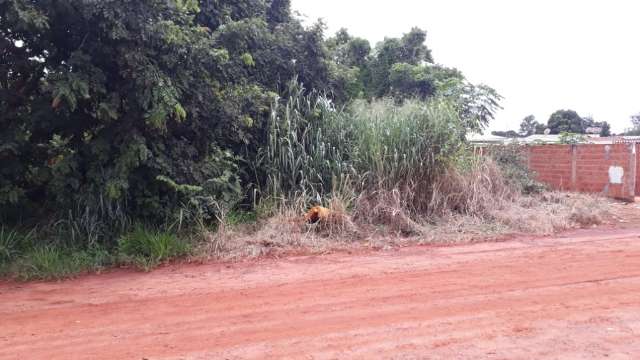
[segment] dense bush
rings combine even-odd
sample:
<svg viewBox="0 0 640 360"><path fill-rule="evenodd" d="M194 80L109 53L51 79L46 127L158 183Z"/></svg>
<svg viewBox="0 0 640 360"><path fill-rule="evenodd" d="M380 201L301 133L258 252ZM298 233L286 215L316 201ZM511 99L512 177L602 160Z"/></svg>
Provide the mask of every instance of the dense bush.
<svg viewBox="0 0 640 360"><path fill-rule="evenodd" d="M248 182L253 178L244 161L253 161L264 137L264 120L281 79L288 80L296 74L310 86L330 91L331 87L320 25L306 30L291 16L287 1L272 1L148 0L137 1L111 0L97 2L88 0L52 1L7 0L0 3L0 67L4 75L0 82L0 215L5 220L33 217L59 216L80 207L119 209L127 216L154 222L165 222L187 201L210 206L211 201L237 202L244 194L240 181Z"/></svg>

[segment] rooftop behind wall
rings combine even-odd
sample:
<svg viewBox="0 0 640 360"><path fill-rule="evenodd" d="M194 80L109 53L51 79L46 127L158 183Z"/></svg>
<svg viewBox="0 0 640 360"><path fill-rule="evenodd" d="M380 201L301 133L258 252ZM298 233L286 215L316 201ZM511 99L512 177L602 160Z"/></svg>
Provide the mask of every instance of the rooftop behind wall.
<svg viewBox="0 0 640 360"><path fill-rule="evenodd" d="M537 175L538 180L558 190L599 193L609 197L633 201L635 195L637 163L636 144L580 144L578 145L534 145L528 147L528 165Z"/></svg>

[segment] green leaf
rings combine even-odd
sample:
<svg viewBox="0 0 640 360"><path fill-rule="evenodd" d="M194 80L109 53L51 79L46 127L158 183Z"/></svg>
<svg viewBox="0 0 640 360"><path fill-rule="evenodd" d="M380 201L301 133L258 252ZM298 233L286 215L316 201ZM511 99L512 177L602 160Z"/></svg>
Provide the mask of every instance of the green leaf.
<svg viewBox="0 0 640 360"><path fill-rule="evenodd" d="M241 59L246 66L253 67L255 66L255 63L253 58L251 54L247 53L243 53L241 56Z"/></svg>
<svg viewBox="0 0 640 360"><path fill-rule="evenodd" d="M183 121L186 119L187 115L187 113L180 103L177 103L174 108L174 113L177 120L178 121Z"/></svg>

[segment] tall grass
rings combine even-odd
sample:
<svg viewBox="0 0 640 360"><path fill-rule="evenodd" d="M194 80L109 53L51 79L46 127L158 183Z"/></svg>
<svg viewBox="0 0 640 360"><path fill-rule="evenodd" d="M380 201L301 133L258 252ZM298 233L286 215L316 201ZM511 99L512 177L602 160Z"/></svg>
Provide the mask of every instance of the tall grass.
<svg viewBox="0 0 640 360"><path fill-rule="evenodd" d="M6 265L8 263L17 256L18 256L23 249L31 244L36 229L27 232L23 232L18 229L0 226L0 266Z"/></svg>
<svg viewBox="0 0 640 360"><path fill-rule="evenodd" d="M449 224L450 232L461 232L466 223L475 223L481 228L547 232L565 228L575 223L583 225L601 221L601 211L591 211L581 198L572 203L554 196L558 203L521 194L534 194L542 189L527 170L520 148L493 148L487 156L478 157L468 150L464 140L466 130L455 106L445 100L435 99L428 101L407 100L399 105L392 100L356 101L343 108L336 108L328 98L316 92L307 93L297 82L291 82L286 97L274 101L268 121L267 144L262 148L256 169L267 174L260 199L251 213L240 213L215 202L217 227L209 227L200 213L186 206L176 221L161 227L134 225L126 214L125 204L107 202L101 197L80 203L60 219L27 234L0 227L0 275L13 273L24 279L47 279L67 277L79 272L96 271L107 265L119 263L132 264L146 270L169 260L195 253L191 246L219 258L231 253L254 256L294 246L323 248L327 238L352 239L366 238L373 233L409 236L433 234L434 223ZM330 221L313 225L305 224L301 216L310 205L328 206L331 214ZM236 226L244 222L259 223L246 232L236 231ZM188 218L192 227L182 229ZM34 234L45 241L33 241Z"/></svg>
<svg viewBox="0 0 640 360"><path fill-rule="evenodd" d="M132 226L130 219L126 214L122 204L107 200L102 196L98 196L96 199L86 200L78 202L73 210L69 210L66 215L62 217L50 226L49 231L53 233L50 237L55 238L58 243L66 246L91 248L101 246L112 247L119 236Z"/></svg>
<svg viewBox="0 0 640 360"><path fill-rule="evenodd" d="M274 102L269 122L269 141L262 159L268 177L267 186L264 192L267 198L292 199L301 197L310 203L328 202L332 193L364 192L368 191L401 189L427 195L434 179L462 149L465 130L454 106L445 101L435 100L427 103L408 99L403 105L397 105L391 100L357 101L343 109L336 109L330 101L322 95L314 93L306 95L300 85L292 83L289 89L289 97Z"/></svg>
<svg viewBox="0 0 640 360"><path fill-rule="evenodd" d="M363 176L367 186L381 186L388 189L407 184L419 184L432 181L434 177L462 148L465 130L453 106L447 102L436 100L429 103L415 100L408 100L398 107L390 98L369 103L362 101L355 102L348 111L341 114L342 126L349 128L353 137L352 146L346 149L355 169Z"/></svg>
<svg viewBox="0 0 640 360"><path fill-rule="evenodd" d="M24 280L37 279L60 279L84 272L97 272L105 267L115 263L114 247L119 236L132 226L122 204L108 201L99 195L96 199L79 201L74 208L54 219L43 220L36 225L19 223L0 227L0 276L10 276Z"/></svg>
<svg viewBox="0 0 640 360"><path fill-rule="evenodd" d="M289 88L289 95L284 101L277 99L272 106L269 122L268 144L263 153L262 164L266 169L268 178L264 195L277 199L303 197L310 200L319 198L330 191L334 182L340 182L342 178L353 172L346 150L350 145L351 135L348 128L342 126L341 111L336 109L328 99L316 93L305 96L303 87L293 82Z"/></svg>
<svg viewBox="0 0 640 360"><path fill-rule="evenodd" d="M28 231L13 227L0 226L0 277L8 277L24 280L42 279L47 280L67 278L81 273L98 272L105 268L119 263L132 264L147 271L165 261L187 255L190 250L190 243L183 238L186 234L157 230L140 225L131 226L129 231L118 229L103 229L104 223L98 221L94 213L86 212L84 216L77 216L71 212L68 218L40 227L35 227ZM112 232L120 232L124 234L119 236L115 246L105 246L104 243L111 243L104 236Z"/></svg>

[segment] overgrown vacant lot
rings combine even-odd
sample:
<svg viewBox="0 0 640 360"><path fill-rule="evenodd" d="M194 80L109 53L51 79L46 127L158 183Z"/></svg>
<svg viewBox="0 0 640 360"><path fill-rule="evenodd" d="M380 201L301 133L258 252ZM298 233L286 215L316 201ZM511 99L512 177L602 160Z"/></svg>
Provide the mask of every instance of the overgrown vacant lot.
<svg viewBox="0 0 640 360"><path fill-rule="evenodd" d="M584 171L556 172L561 161L549 159L554 176L533 173L528 165L540 163L523 144L550 140L569 145L589 141L615 143L632 139L610 139L614 119L583 117L571 109L556 110L544 124L530 114L516 130L488 132L507 123L496 117L504 99L495 88L468 80L461 70L437 62L424 29L413 26L373 44L343 28L330 35L323 19L310 23L285 0L0 0L0 359L38 359L443 358L640 358L640 252L638 207L591 194L557 192L539 179L558 180L559 188L585 181L591 189L618 189L631 198L633 166L618 167L628 154L616 154L603 144L607 164L590 160ZM501 84L510 79L536 97L515 101L545 109L544 101L566 98L567 81L590 78L588 99L596 109L607 108L598 101L612 101L608 79L630 81L633 74L596 76L588 66L574 66L573 46L559 45L547 56L532 50L543 41L522 41L538 31L516 38L523 48L499 46L509 56L497 56L488 50L509 31L470 10L473 21L462 19L458 10L439 14L437 23L455 32L456 38L474 42L467 48L439 39L470 62L482 57L476 69L499 69ZM435 14L433 2L378 2L406 14ZM370 3L342 1L339 15L349 6L360 6L352 20L369 20ZM545 80L530 71L564 64L573 68ZM618 116L626 99L620 90L611 113ZM375 29L404 19L386 13ZM565 43L565 22L550 32ZM595 168L606 170L592 179L577 179ZM499 6L471 1L466 10ZM574 30L590 39L578 45L607 37ZM626 54L607 57L618 60L638 58ZM554 59L522 67L530 59ZM640 114L630 133L640 133ZM516 25L517 16L498 16ZM305 0L328 10L326 2ZM550 13L567 18L558 7ZM618 27L591 27L599 32ZM491 36L479 36L486 26Z"/></svg>
<svg viewBox="0 0 640 360"><path fill-rule="evenodd" d="M92 204L78 203L66 213L52 213L42 219L20 218L0 230L0 274L19 279L59 279L87 272L99 272L113 266L133 266L147 271L160 264L176 259L203 261L214 259L236 259L293 252L324 252L344 248L368 247L381 248L398 245L460 243L485 240L513 233L549 234L567 229L601 224L608 216L610 201L597 196L550 192L526 168L521 147L513 146L487 148L484 156L477 156L464 140L466 126L451 103L440 99L429 101L406 100L400 105L390 100L356 101L344 110L336 109L326 97L317 93L306 94L300 84L291 82L289 97L272 105L268 138L258 164L263 166L264 185L251 204L243 204L242 189L232 178L206 180L202 185L179 184L163 175L157 179L170 187L163 193L174 193L182 203L159 221L134 216L124 207L101 198ZM332 216L313 224L304 221L303 216L312 205L324 205ZM229 189L218 197L206 195L208 187Z"/></svg>
<svg viewBox="0 0 640 360"><path fill-rule="evenodd" d="M526 168L521 149L510 146L488 149L481 157L467 141L469 134L484 132L500 107L501 95L488 85L471 83L459 70L437 63L427 43L427 32L415 26L399 37L388 37L375 46L343 29L328 37L321 21L306 27L286 0L181 0L45 1L3 0L0 9L0 276L15 279L60 279L121 266L135 267L147 271L168 261L234 259L292 252L323 252L339 248L395 246L405 244L471 242L515 232L545 234L573 227L600 223L607 216L607 203L591 197L548 192ZM325 206L332 216L315 224L303 223L302 216L313 206Z"/></svg>
<svg viewBox="0 0 640 360"><path fill-rule="evenodd" d="M286 0L178 0L48 1L7 0L0 3L0 231L0 275L22 279L57 279L125 264L146 270L175 259L237 256L226 231L237 223L252 223L267 234L279 222L296 222L312 205L331 207L341 224L322 224L332 233L328 243L350 241L378 234L412 237L453 214L490 219L483 211L483 198L496 196L497 202L511 201L516 193L540 191L529 175L521 172L485 180L476 177L479 192L469 192L463 180L486 169L497 171L491 160L476 160L466 138L469 133L484 131L500 106L501 95L487 85L470 83L459 70L436 63L426 43L427 31L416 27L375 46L343 29L329 37L321 20L306 27ZM317 232L300 224L295 233ZM455 173L458 179L450 184L446 179ZM310 237L299 236L300 246ZM255 252L249 243L244 253Z"/></svg>
<svg viewBox="0 0 640 360"><path fill-rule="evenodd" d="M514 146L487 148L481 157L467 139L470 134L484 132L500 107L501 96L488 85L471 83L459 70L436 63L427 43L427 31L416 27L397 38L387 38L375 46L343 29L328 37L322 22L306 27L287 1L210 1L206 0L126 1L45 1L7 0L0 4L1 67L0 106L0 276L18 279L59 279L120 266L132 266L146 271L172 260L236 259L289 252L321 252L343 247L383 247L405 244L470 242L511 233L547 234L574 227L598 224L607 216L607 203L594 197L548 192L526 168L521 148ZM332 216L315 224L304 223L302 216L313 206L325 206Z"/></svg>

